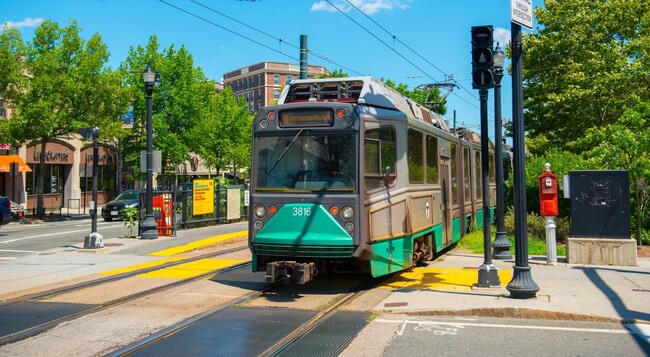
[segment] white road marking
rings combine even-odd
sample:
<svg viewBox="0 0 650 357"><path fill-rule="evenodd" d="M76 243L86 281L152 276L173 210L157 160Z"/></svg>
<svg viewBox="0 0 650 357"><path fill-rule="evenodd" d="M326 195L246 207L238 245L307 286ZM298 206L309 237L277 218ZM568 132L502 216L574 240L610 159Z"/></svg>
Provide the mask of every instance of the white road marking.
<svg viewBox="0 0 650 357"><path fill-rule="evenodd" d="M0 241L0 243L9 243L28 239L39 238L49 236L51 236L69 234L75 233L86 232L90 233L88 229L82 229L78 230L61 232L56 233L42 234L31 236L13 239L5 241Z"/></svg>
<svg viewBox="0 0 650 357"><path fill-rule="evenodd" d="M18 253L38 253L38 251L19 250L6 250L0 249L0 252Z"/></svg>
<svg viewBox="0 0 650 357"><path fill-rule="evenodd" d="M416 325L415 330L427 330L438 329L435 331L451 331L466 327L506 328L511 329L549 330L558 331L586 332L597 333L622 334L628 334L631 332L626 330L606 329L584 328L562 327L523 325L512 325L498 324L458 322L433 321L419 320L399 320L377 319L374 321L385 323L394 323L403 324L402 327L398 333L398 335L402 335L408 325L412 324ZM642 337L645 332L639 331ZM444 333L435 333L439 335Z"/></svg>

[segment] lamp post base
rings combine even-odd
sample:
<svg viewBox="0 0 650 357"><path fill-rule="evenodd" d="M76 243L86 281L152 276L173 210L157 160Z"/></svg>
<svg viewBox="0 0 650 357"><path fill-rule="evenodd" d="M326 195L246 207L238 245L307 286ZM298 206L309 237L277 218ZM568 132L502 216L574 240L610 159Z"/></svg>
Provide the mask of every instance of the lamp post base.
<svg viewBox="0 0 650 357"><path fill-rule="evenodd" d="M479 267L478 272L478 282L474 286L481 288L492 288L501 286L500 279L498 273L498 269L495 265L491 264L485 264L485 263Z"/></svg>
<svg viewBox="0 0 650 357"><path fill-rule="evenodd" d="M512 255L510 251L511 244L507 237L506 231L498 231L498 229L496 233L496 237L492 245L493 250L492 257L493 259L504 260L508 259L512 259Z"/></svg>
<svg viewBox="0 0 650 357"><path fill-rule="evenodd" d="M515 265L513 269L513 278L510 282L505 288L510 292L512 298L531 298L536 297L536 293L539 291L539 287L534 281L532 277L531 270L530 266L523 267Z"/></svg>
<svg viewBox="0 0 650 357"><path fill-rule="evenodd" d="M141 238L144 239L157 239L158 237L157 228L157 224L153 216L154 215L147 215L144 220L142 224L142 229Z"/></svg>

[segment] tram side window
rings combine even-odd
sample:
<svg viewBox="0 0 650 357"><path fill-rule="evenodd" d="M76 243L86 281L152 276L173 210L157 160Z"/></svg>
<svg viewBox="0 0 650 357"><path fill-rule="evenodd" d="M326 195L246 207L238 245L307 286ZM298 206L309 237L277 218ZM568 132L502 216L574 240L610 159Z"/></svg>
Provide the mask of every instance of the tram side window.
<svg viewBox="0 0 650 357"><path fill-rule="evenodd" d="M364 177L366 188L370 190L381 187L381 180L392 179L395 177L396 156L395 151L395 132L393 127L383 127L376 129L370 129L365 132L364 153L364 159L365 163L364 172Z"/></svg>
<svg viewBox="0 0 650 357"><path fill-rule="evenodd" d="M488 171L489 173L489 178L490 182L494 183L495 181L495 159L494 155L490 154L488 163L489 167Z"/></svg>
<svg viewBox="0 0 650 357"><path fill-rule="evenodd" d="M427 173L427 183L434 183L434 184L439 182L438 163L438 145L437 138L432 136L427 135L426 140L426 151Z"/></svg>
<svg viewBox="0 0 650 357"><path fill-rule="evenodd" d="M452 203L457 205L458 201L458 170L457 161L456 144L452 142L450 149L451 176L452 188Z"/></svg>
<svg viewBox="0 0 650 357"><path fill-rule="evenodd" d="M482 168L481 161L481 156L480 152L476 151L475 154L475 163L476 161L475 172L477 173L475 176L476 181L475 179L476 184L475 187L476 195L477 199L482 199L482 183L481 166Z"/></svg>
<svg viewBox="0 0 650 357"><path fill-rule="evenodd" d="M424 169L423 146L423 134L417 130L409 129L408 132L408 167L409 183L424 183Z"/></svg>
<svg viewBox="0 0 650 357"><path fill-rule="evenodd" d="M463 151L463 165L464 179L463 177L464 183L464 192L465 198L463 199L467 202L471 201L470 174L470 167L469 162L470 158L469 153L469 148L464 146Z"/></svg>

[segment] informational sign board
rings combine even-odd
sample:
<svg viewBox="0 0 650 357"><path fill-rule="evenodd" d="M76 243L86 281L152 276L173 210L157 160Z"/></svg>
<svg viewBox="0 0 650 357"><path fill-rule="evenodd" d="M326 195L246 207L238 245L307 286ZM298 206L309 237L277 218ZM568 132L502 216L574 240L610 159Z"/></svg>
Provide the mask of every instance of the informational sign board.
<svg viewBox="0 0 650 357"><path fill-rule="evenodd" d="M511 20L512 22L528 28L532 30L533 28L533 7L532 0L511 0Z"/></svg>
<svg viewBox="0 0 650 357"><path fill-rule="evenodd" d="M232 220L241 218L241 194L240 189L227 189L227 219Z"/></svg>
<svg viewBox="0 0 650 357"><path fill-rule="evenodd" d="M214 213L214 180L193 180L193 215L211 214Z"/></svg>
<svg viewBox="0 0 650 357"><path fill-rule="evenodd" d="M161 151L154 150L153 152L152 150L152 172L159 173L161 172L162 162L161 155ZM140 161L141 165L140 169L142 173L146 173L146 160L147 156L146 155L147 153L144 149L140 154Z"/></svg>

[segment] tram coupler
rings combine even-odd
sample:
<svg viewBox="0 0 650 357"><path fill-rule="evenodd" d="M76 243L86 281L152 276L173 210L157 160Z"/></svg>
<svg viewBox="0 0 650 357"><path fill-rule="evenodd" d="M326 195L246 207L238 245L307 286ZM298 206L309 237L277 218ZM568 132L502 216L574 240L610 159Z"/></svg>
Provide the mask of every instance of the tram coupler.
<svg viewBox="0 0 650 357"><path fill-rule="evenodd" d="M274 282L282 281L286 284L296 283L297 284L304 284L312 280L315 274L315 270L314 266L308 263L298 263L295 261L277 261L275 262L267 263L266 278L266 282L276 283Z"/></svg>

